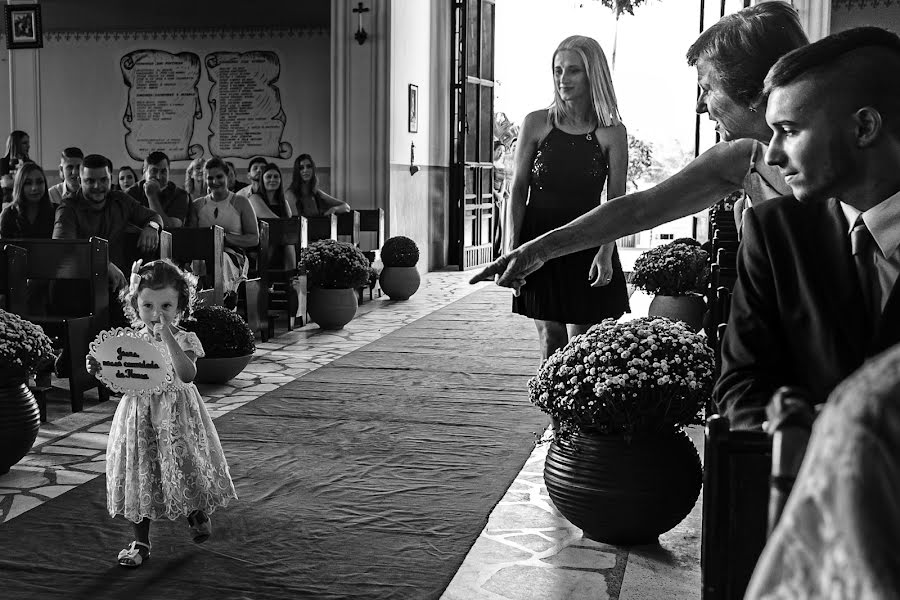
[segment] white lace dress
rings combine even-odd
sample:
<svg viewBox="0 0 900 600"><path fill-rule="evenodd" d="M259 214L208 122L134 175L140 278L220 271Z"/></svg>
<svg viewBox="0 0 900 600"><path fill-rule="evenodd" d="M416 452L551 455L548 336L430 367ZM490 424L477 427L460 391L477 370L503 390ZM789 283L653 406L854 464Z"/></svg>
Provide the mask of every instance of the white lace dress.
<svg viewBox="0 0 900 600"><path fill-rule="evenodd" d="M218 435L197 388L193 383L183 383L173 372L173 381L162 392L140 396L126 394L119 403L111 425L107 450L106 468L108 509L111 516L121 514L136 524L146 517L155 520L165 517L173 521L197 509L211 514L218 506L226 506L231 498L237 497ZM195 333L178 330L174 335L181 349L193 351L197 358L205 356L202 346Z"/></svg>

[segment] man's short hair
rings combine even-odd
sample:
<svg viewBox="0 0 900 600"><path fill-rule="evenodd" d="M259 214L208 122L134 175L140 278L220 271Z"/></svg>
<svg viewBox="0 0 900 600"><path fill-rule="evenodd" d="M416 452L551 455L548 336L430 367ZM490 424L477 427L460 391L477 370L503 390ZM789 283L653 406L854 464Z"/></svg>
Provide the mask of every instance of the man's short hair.
<svg viewBox="0 0 900 600"><path fill-rule="evenodd" d="M253 165L259 163L264 166L269 162L265 157L257 156L250 160L247 170L249 171L252 170Z"/></svg>
<svg viewBox="0 0 900 600"><path fill-rule="evenodd" d="M87 169L111 168L111 161L105 156L97 154L91 154L84 157L82 165L82 168Z"/></svg>
<svg viewBox="0 0 900 600"><path fill-rule="evenodd" d="M61 153L61 160L72 159L84 159L85 157L83 152L80 148L76 147L68 147L63 149Z"/></svg>
<svg viewBox="0 0 900 600"><path fill-rule="evenodd" d="M165 160L167 165L171 164L169 158L163 151L154 151L147 155L144 161L144 167L145 169L151 165L156 165Z"/></svg>
<svg viewBox="0 0 900 600"><path fill-rule="evenodd" d="M227 175L228 168L224 160L218 157L213 157L206 161L203 166L203 169L208 171L212 169L217 168L223 170Z"/></svg>
<svg viewBox="0 0 900 600"><path fill-rule="evenodd" d="M802 76L814 77L822 81L831 80L853 101L876 108L885 120L885 126L900 133L900 80L895 76L900 69L900 38L894 33L878 27L859 27L828 36L814 43L790 52L777 61L766 77L763 98L767 98L773 89L787 85Z"/></svg>

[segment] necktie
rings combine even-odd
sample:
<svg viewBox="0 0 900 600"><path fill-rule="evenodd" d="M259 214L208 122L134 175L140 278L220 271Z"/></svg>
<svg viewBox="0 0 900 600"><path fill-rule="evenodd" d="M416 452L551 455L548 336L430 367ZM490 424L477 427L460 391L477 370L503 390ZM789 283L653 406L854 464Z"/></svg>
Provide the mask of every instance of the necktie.
<svg viewBox="0 0 900 600"><path fill-rule="evenodd" d="M867 314L870 318L870 323L874 325L880 316L881 310L880 286L874 262L874 241L871 234L863 220L862 215L858 216L850 235L851 239L851 249L856 266L862 290Z"/></svg>

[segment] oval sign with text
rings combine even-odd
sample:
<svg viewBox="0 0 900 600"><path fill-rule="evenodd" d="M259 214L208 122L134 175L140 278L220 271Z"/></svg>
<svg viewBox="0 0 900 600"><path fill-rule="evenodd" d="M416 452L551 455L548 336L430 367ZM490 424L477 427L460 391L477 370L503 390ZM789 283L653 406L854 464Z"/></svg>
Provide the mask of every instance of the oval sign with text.
<svg viewBox="0 0 900 600"><path fill-rule="evenodd" d="M113 391L123 393L150 393L159 391L172 380L168 367L168 350L160 343L155 343L149 334L129 328L117 328L101 332L90 345L90 353L100 365L100 371L94 375Z"/></svg>

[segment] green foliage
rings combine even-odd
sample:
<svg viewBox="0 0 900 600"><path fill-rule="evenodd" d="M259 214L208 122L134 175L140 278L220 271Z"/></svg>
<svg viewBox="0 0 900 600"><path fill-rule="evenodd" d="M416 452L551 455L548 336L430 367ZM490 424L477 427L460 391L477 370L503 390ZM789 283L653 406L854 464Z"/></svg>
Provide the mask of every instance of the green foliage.
<svg viewBox="0 0 900 600"><path fill-rule="evenodd" d="M558 420L562 437L574 430L586 429L606 434L630 435L676 429L689 424L700 424L702 407L713 389L713 353L701 335L692 332L684 324L661 317L644 317L620 323L613 319L606 319L583 334L573 337L568 344L549 357L529 383L530 402Z"/></svg>
<svg viewBox="0 0 900 600"><path fill-rule="evenodd" d="M637 188L637 181L643 177L649 170L652 164L652 149L651 145L629 134L627 135L628 155L628 162L626 178L633 188Z"/></svg>
<svg viewBox="0 0 900 600"><path fill-rule="evenodd" d="M647 0L600 0L602 5L613 10L617 19L621 16L622 13L626 12L631 15L634 15L634 9L649 1Z"/></svg>
<svg viewBox="0 0 900 600"><path fill-rule="evenodd" d="M643 253L635 262L631 283L651 294L677 296L702 292L707 281L709 270L707 258L708 254L698 246L674 242L653 248Z"/></svg>
<svg viewBox="0 0 900 600"><path fill-rule="evenodd" d="M419 250L415 242L410 238L403 236L397 236L387 239L381 250L381 259L385 267L411 267L416 265L419 259Z"/></svg>
<svg viewBox="0 0 900 600"><path fill-rule="evenodd" d="M328 239L316 241L306 248L302 249L299 261L300 267L305 271L310 285L324 289L335 289L356 288L367 285L370 276L369 263L362 251L353 244Z"/></svg>
<svg viewBox="0 0 900 600"><path fill-rule="evenodd" d="M181 321L179 325L184 329L196 333L204 349L206 357L213 358L222 358L244 356L255 352L254 332L244 320L236 313L222 306L203 306L193 311L192 318Z"/></svg>
<svg viewBox="0 0 900 600"><path fill-rule="evenodd" d="M20 371L24 374L32 373L46 365L55 358L50 338L44 332L41 327L14 314L0 309L0 370Z"/></svg>

